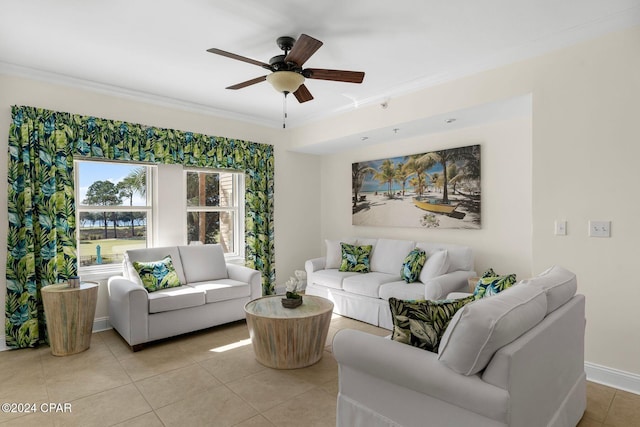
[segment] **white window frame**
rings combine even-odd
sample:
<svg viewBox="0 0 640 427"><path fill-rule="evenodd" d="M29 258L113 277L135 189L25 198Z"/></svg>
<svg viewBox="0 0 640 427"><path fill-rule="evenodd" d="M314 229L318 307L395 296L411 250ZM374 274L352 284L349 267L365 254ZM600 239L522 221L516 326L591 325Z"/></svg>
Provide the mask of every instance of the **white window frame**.
<svg viewBox="0 0 640 427"><path fill-rule="evenodd" d="M234 252L225 253L225 257L228 261L235 262L244 262L245 254L245 176L241 171L225 169L201 168L183 167L183 198L185 217L184 228L185 244L189 244L188 240L188 222L186 216L190 212L233 212L234 224L233 242ZM187 172L204 173L223 173L232 174L233 190L233 202L234 206L229 207L223 206L187 206Z"/></svg>
<svg viewBox="0 0 640 427"><path fill-rule="evenodd" d="M153 247L154 215L155 211L154 207L154 203L156 196L153 191L156 169L154 164L139 162L128 162L105 160L106 159L94 160L79 157L81 158L74 158L74 195L76 203L76 239L78 250L77 256L79 264L80 220L80 212L115 212L119 211L132 212L143 212L147 214L146 235L146 247ZM146 187L146 193L147 205L143 206L92 206L82 205L80 198L80 177L78 163L108 163L129 166L143 166L147 168ZM122 263L112 263L110 264L87 266L78 266L78 274L85 280L100 280L122 272Z"/></svg>

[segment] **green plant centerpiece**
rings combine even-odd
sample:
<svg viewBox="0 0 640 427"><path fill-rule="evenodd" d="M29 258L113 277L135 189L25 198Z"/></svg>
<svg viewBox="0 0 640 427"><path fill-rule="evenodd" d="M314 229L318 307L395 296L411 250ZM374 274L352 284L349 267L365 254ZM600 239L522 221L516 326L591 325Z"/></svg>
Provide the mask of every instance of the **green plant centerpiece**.
<svg viewBox="0 0 640 427"><path fill-rule="evenodd" d="M297 290L300 283L299 280L294 277L290 277L290 278L286 283L285 281L286 291L285 298L282 298L282 303L283 307L288 308L294 308L300 306L303 302L301 293L300 295Z"/></svg>

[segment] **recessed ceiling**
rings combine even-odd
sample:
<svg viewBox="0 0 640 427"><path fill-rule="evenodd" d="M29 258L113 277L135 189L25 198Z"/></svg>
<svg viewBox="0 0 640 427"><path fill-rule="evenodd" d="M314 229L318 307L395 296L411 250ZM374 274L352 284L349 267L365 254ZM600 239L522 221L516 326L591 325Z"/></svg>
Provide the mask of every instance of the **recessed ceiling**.
<svg viewBox="0 0 640 427"><path fill-rule="evenodd" d="M465 0L454 2L415 0L391 3L385 0L328 0L321 2L286 0L185 1L149 0L99 2L75 0L23 0L3 3L0 18L0 73L14 74L138 96L149 101L165 103L275 127L282 125L282 96L265 82L235 91L224 87L266 74L260 67L209 53L205 50L214 47L264 62L281 53L274 40L283 35L297 37L303 32L325 42L304 67L366 71L362 85L310 79L306 85L316 99L299 105L293 96L288 99L288 127L297 126L435 84L536 55L618 29L640 24L640 5L638 0L566 0L556 1L524 0Z"/></svg>
<svg viewBox="0 0 640 427"><path fill-rule="evenodd" d="M532 117L532 98L531 94L519 96L436 115L421 119L402 123L398 123L391 126L379 128L374 127L363 133L348 135L338 138L294 147L291 151L319 155L332 154L352 149L370 147L379 144L384 144L396 140L402 140L418 136L423 137L427 135L457 130L517 118Z"/></svg>

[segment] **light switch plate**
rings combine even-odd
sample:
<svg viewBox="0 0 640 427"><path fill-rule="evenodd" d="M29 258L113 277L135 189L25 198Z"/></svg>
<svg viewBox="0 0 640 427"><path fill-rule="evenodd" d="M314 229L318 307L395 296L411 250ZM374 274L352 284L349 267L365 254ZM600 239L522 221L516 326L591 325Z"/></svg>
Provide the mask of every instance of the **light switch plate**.
<svg viewBox="0 0 640 427"><path fill-rule="evenodd" d="M610 237L611 225L611 221L589 221L589 237Z"/></svg>
<svg viewBox="0 0 640 427"><path fill-rule="evenodd" d="M555 226L554 231L555 235L566 235L567 233L567 221L561 220L556 220L554 226Z"/></svg>

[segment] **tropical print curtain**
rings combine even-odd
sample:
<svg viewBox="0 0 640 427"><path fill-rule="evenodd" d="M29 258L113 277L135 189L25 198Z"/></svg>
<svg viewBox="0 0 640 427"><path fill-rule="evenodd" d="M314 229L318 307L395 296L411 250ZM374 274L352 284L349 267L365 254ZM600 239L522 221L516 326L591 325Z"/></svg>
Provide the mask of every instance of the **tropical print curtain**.
<svg viewBox="0 0 640 427"><path fill-rule="evenodd" d="M14 348L34 346L46 339L40 290L44 286L62 281L77 273L75 208L73 170L73 157L126 161L140 161L243 171L245 175L245 253L247 266L262 271L263 294L272 294L275 275L273 208L274 178L274 159L273 146L194 133L23 106L13 106L8 148L8 232L6 320L6 346Z"/></svg>

